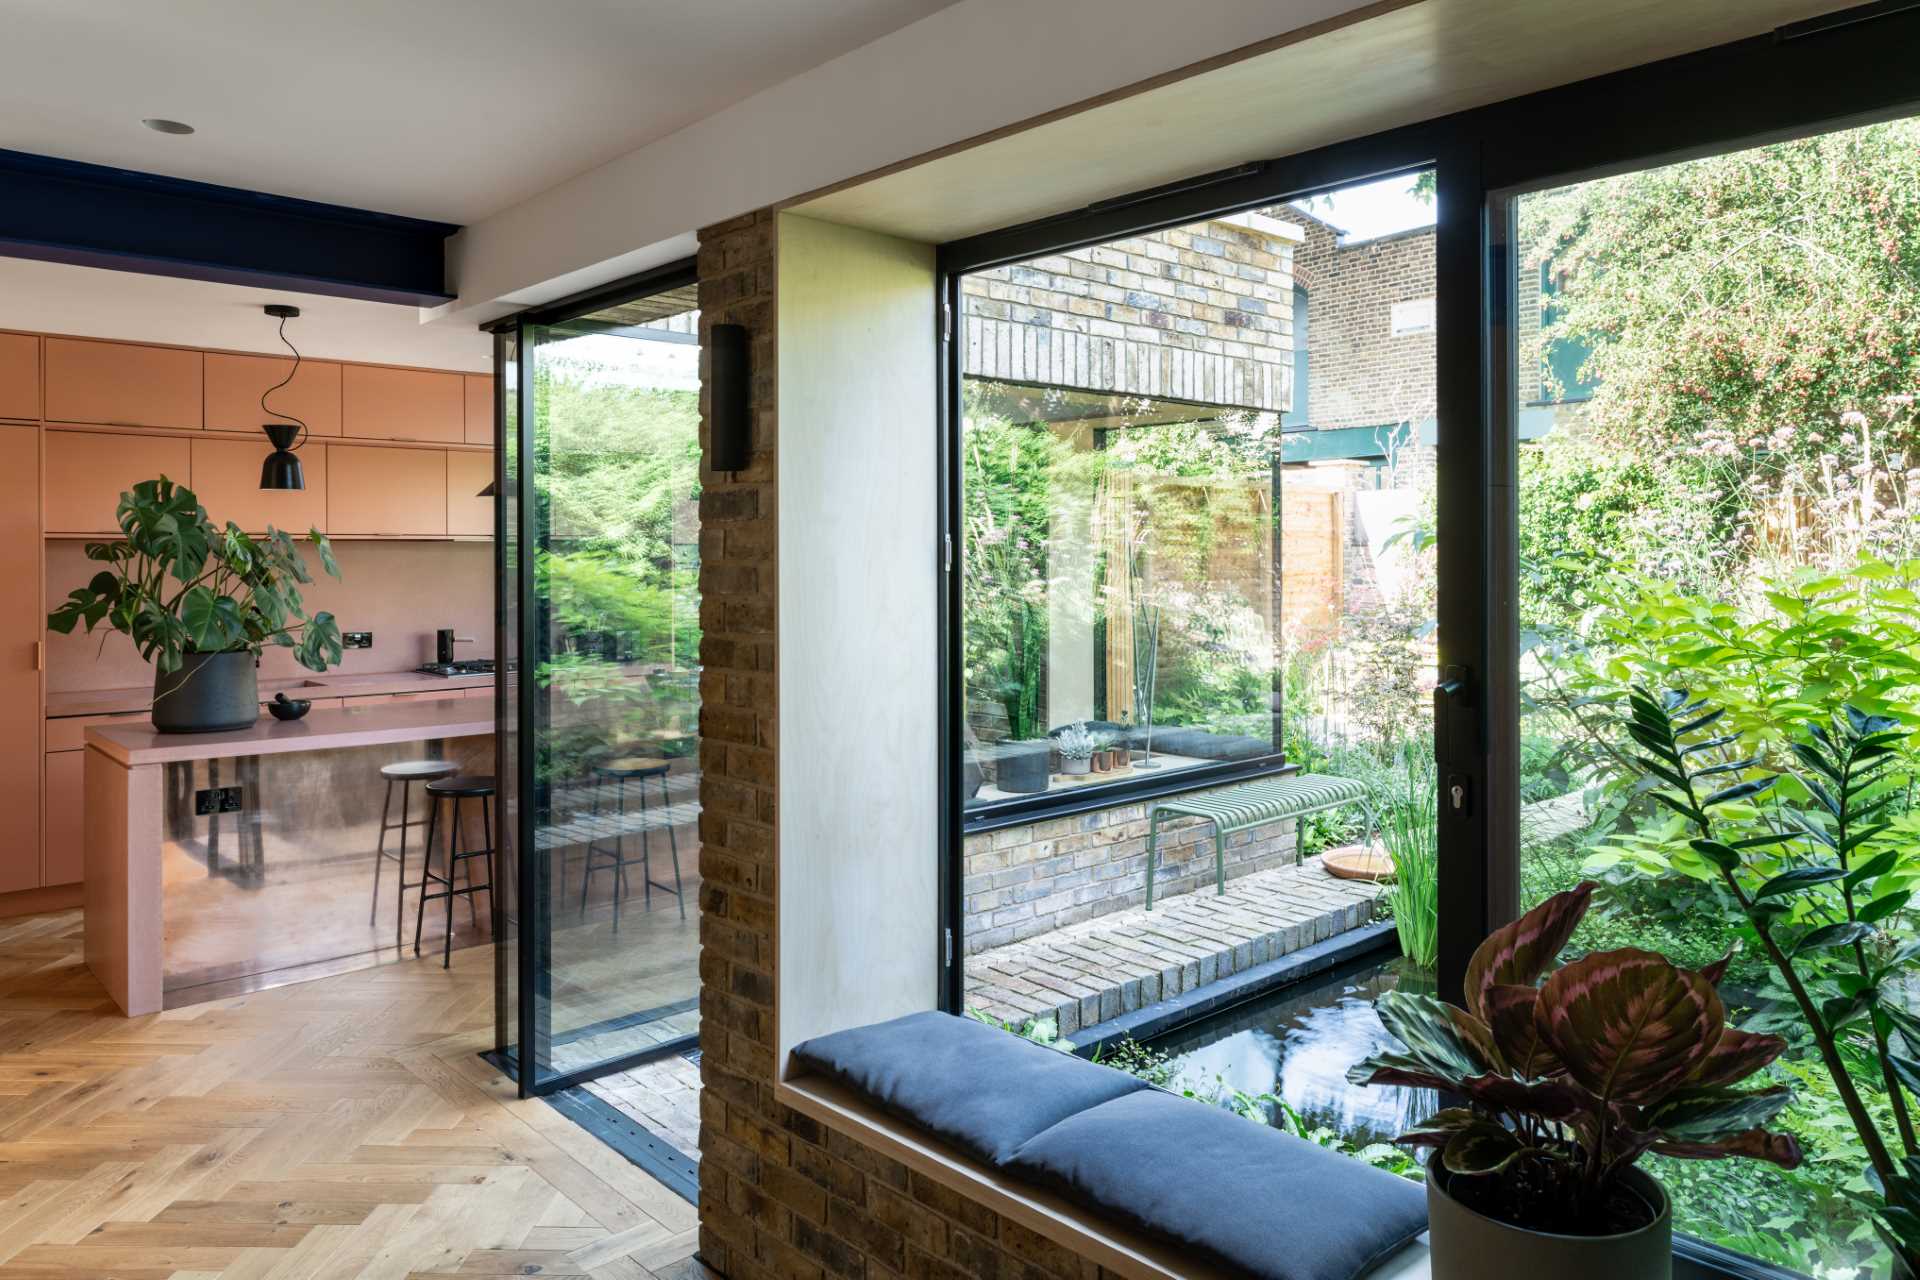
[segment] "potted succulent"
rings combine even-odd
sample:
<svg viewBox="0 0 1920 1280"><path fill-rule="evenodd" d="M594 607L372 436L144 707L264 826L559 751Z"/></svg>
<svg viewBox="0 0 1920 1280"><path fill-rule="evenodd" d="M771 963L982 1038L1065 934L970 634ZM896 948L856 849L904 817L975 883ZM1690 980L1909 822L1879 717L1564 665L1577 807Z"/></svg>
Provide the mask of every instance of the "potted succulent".
<svg viewBox="0 0 1920 1280"><path fill-rule="evenodd" d="M1543 976L1584 916L1594 887L1591 882L1551 898L1482 942L1467 967L1463 1009L1429 995L1389 992L1375 1004L1384 1025L1406 1048L1368 1057L1349 1072L1352 1082L1431 1088L1460 1099L1396 1141L1430 1149L1428 1192L1433 1280L1502 1275L1542 1275L1558 1280L1666 1280L1671 1274L1671 1205L1662 1188L1635 1163L1646 1152L1700 1160L1742 1155L1792 1169L1802 1160L1796 1139L1764 1128L1791 1100L1786 1087L1736 1088L1780 1054L1784 1040L1730 1028L1716 987L1728 959L1694 972L1649 951L1626 949L1592 953Z"/></svg>
<svg viewBox="0 0 1920 1280"><path fill-rule="evenodd" d="M155 665L153 724L166 732L201 732L247 727L259 717L256 661L267 643L291 649L300 665L319 672L341 659L341 634L331 613L306 614L298 587L313 581L292 536L276 529L257 539L230 522L222 529L214 525L192 491L163 477L139 483L122 495L116 515L124 540L86 545L86 558L106 566L48 616L48 627L63 634L104 626L130 636L142 657ZM326 573L337 579L340 575L327 538L314 529L308 536Z"/></svg>
<svg viewBox="0 0 1920 1280"><path fill-rule="evenodd" d="M1055 741L1061 755L1063 775L1084 775L1090 772L1092 757L1096 749L1095 737L1092 731L1082 724L1074 724L1060 731Z"/></svg>

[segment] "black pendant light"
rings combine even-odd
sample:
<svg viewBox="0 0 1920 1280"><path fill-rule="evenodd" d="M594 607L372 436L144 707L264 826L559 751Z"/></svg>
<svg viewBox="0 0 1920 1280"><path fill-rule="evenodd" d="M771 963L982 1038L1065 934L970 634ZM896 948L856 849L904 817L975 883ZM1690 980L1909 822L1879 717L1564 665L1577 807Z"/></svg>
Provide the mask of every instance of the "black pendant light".
<svg viewBox="0 0 1920 1280"><path fill-rule="evenodd" d="M285 335L286 321L300 315L299 308L284 304L268 304L263 308L268 316L279 318L279 339L294 353L293 367L284 379L261 393L260 402L263 413L286 421L263 423L263 429L274 448L263 462L260 485L261 490L305 490L304 477L301 462L295 453L307 432L306 424L296 417L270 409L267 404L268 397L290 383L297 373L301 360L300 352Z"/></svg>

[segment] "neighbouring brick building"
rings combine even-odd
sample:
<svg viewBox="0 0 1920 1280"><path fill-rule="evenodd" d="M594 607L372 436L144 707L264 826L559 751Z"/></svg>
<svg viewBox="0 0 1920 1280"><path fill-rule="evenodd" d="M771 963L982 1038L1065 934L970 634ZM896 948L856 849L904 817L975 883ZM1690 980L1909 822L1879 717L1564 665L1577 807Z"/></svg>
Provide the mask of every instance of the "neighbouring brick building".
<svg viewBox="0 0 1920 1280"><path fill-rule="evenodd" d="M1292 408L1293 352L1293 256L1301 234L1297 227L1251 212L1143 235L968 275L963 281L963 304L967 309L965 371L970 377L1280 413Z"/></svg>
<svg viewBox="0 0 1920 1280"><path fill-rule="evenodd" d="M1295 283L1307 293L1309 390L1303 424L1317 431L1427 423L1435 408L1435 236L1430 225L1372 239L1344 243L1338 229L1289 206L1272 213L1298 221L1305 239L1295 256Z"/></svg>

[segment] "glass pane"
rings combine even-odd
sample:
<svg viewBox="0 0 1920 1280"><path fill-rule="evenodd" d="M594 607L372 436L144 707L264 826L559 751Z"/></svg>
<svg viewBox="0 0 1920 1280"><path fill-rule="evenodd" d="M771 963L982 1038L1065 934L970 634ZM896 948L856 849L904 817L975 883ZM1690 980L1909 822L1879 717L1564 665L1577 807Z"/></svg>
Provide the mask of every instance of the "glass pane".
<svg viewBox="0 0 1920 1280"><path fill-rule="evenodd" d="M1892 823L1839 851L1827 846L1838 825L1810 789L1818 767L1793 749L1819 746L1809 724L1846 739L1844 706L1920 725L1916 416L1914 282L1920 239L1920 126L1910 119L1735 152L1530 194L1517 208L1519 496L1522 902L1527 907L1591 877L1601 886L1565 956L1632 946L1699 968L1739 944L1719 989L1733 1025L1786 1038L1785 1055L1745 1084L1790 1086L1795 1100L1774 1126L1797 1137L1809 1158L1791 1173L1744 1158L1711 1163L1651 1158L1650 1167L1673 1195L1678 1229L1796 1271L1823 1276L1886 1275L1887 1260L1863 1201L1868 1144L1847 1117L1845 1094L1859 1095L1896 1159L1902 1149L1874 1038L1862 1022L1839 1034L1839 1058L1824 1052L1820 1013L1795 999L1737 899L1788 866L1891 860L1879 874L1775 898L1785 912L1766 927L1785 953L1819 925L1866 922L1857 940L1799 951L1792 963L1816 1005L1849 989L1877 997L1892 1019L1910 1019L1913 985L1901 948L1912 940L1914 757L1905 741L1863 800L1885 798L1873 821ZM1701 797L1741 781L1774 779L1768 791L1711 806L1708 827L1723 844L1784 832L1785 841L1745 848L1725 874L1688 843L1703 831L1649 794L1669 789L1625 730L1634 686L1663 701L1673 689L1722 717L1682 739ZM1896 1053L1916 1047L1883 1026Z"/></svg>
<svg viewBox="0 0 1920 1280"><path fill-rule="evenodd" d="M524 668L532 682L533 842L542 894L529 908L536 932L542 1041L536 1079L575 1074L691 1037L697 1029L699 366L694 286L689 285L530 332L534 411L532 648Z"/></svg>
<svg viewBox="0 0 1920 1280"><path fill-rule="evenodd" d="M1435 824L1430 708L1433 673L1434 238L1430 183L1410 175L982 270L962 280L961 560L966 832L962 876L966 1004L983 1017L1038 1035L1080 1036L1091 1025L1203 986L1221 993L1252 965L1373 923L1383 886L1330 871L1386 866L1389 848L1409 867L1406 921L1418 949L1433 939ZM1156 826L1155 805L1248 795L1254 785L1281 807L1230 830L1175 816ZM1336 781L1333 806L1296 814L1279 788L1284 766ZM1256 1055L1236 1069L1235 1087L1274 1066ZM1272 1092L1271 1073L1247 1092Z"/></svg>
<svg viewBox="0 0 1920 1280"><path fill-rule="evenodd" d="M517 332L504 332L495 337L496 416L500 426L496 504L502 537L497 540L496 712L506 717L496 736L500 815L496 839L500 845L495 963L496 1038L501 1054L517 1063L519 1033L518 962L520 864L516 835L523 806L519 779L521 755L517 722L519 676L519 473L519 345Z"/></svg>

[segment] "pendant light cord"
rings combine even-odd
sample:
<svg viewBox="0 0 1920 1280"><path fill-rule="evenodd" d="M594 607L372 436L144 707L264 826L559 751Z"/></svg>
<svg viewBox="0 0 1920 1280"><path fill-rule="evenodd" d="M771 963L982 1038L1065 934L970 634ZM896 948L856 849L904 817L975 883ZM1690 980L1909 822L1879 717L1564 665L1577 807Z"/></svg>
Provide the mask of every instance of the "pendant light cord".
<svg viewBox="0 0 1920 1280"><path fill-rule="evenodd" d="M296 451L305 443L310 430L304 420L294 415L270 409L267 402L269 396L287 386L297 374L302 361L301 353L285 335L287 317L283 316L279 320L278 335L283 344L293 353L294 363L287 376L278 383L262 392L259 403L263 414L292 421L300 427L300 440L291 447Z"/></svg>

